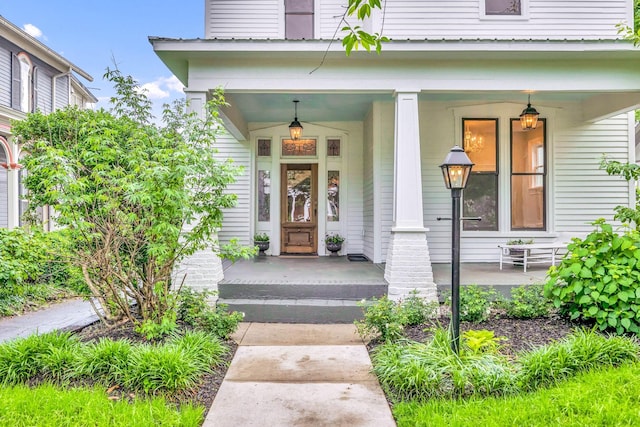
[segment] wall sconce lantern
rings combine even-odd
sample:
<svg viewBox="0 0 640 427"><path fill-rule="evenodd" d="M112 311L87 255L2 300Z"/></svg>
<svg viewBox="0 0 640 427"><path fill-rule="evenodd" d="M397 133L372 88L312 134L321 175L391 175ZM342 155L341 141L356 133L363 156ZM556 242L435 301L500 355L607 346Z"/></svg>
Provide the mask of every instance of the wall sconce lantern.
<svg viewBox="0 0 640 427"><path fill-rule="evenodd" d="M539 114L536 109L531 106L530 99L530 95L529 93L527 108L524 109L520 115L521 126L523 130L531 130L536 128Z"/></svg>
<svg viewBox="0 0 640 427"><path fill-rule="evenodd" d="M451 349L458 355L460 344L460 265L461 193L466 186L471 170L474 165L462 148L456 145L450 151L443 162L440 166L442 171L446 187L451 190L452 204L452 289L451 297L452 299L451 308L452 312L451 323Z"/></svg>
<svg viewBox="0 0 640 427"><path fill-rule="evenodd" d="M295 112L294 119L289 126L289 130L290 134L292 140L297 140L301 138L303 128L302 126L298 120L297 115L297 105L299 101L300 100L293 100L295 108Z"/></svg>

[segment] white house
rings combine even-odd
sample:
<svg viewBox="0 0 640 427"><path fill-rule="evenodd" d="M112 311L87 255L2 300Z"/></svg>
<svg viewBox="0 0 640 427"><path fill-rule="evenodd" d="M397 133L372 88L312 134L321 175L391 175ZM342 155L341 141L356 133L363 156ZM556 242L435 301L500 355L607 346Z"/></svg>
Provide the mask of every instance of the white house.
<svg viewBox="0 0 640 427"><path fill-rule="evenodd" d="M390 38L379 55L356 50L347 58L339 40L346 0L205 0L204 39L150 37L155 52L181 81L193 108L199 109L215 88L223 87L228 105L222 113L228 135L217 142L221 154L244 166L244 173L230 190L238 194L238 206L226 213L220 240L235 236L248 245L254 233L265 232L271 236L270 254L311 253L325 256L324 235L337 232L347 238L341 254L363 254L375 263L383 263L391 297L420 286L427 295L434 290L431 263L450 263L450 222L436 220L451 215L451 199L439 167L452 145L462 145L475 165L463 198L464 216L481 216L483 221L463 223L461 262L497 262L497 245L513 238L533 238L538 242L552 242L561 234L583 234L593 229L589 222L599 217L611 218L616 205L634 205L634 191L627 182L598 169L603 154L620 161L635 161L633 109L640 105L640 52L617 34L616 23L633 21L633 0L387 0L363 26ZM540 117L536 129L523 131L519 118L529 98ZM288 128L295 115L294 99L303 129L300 139L292 139ZM197 271L198 259L190 267Z"/></svg>
<svg viewBox="0 0 640 427"><path fill-rule="evenodd" d="M75 74L91 82L93 77L37 40L15 25L0 16L0 227L13 228L21 224L21 218L25 205L20 200L24 189L21 183L25 171L20 164L20 159L23 154L18 143L13 140L10 121L24 118L28 112L41 111L46 113L68 105L76 105L80 108L87 108L97 101L93 94L81 83ZM42 213L46 225L47 211Z"/></svg>

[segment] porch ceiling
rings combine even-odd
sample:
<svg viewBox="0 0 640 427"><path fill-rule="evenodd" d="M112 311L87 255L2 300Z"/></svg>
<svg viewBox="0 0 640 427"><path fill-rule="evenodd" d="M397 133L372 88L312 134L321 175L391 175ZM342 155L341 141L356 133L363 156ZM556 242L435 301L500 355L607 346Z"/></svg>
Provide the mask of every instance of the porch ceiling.
<svg viewBox="0 0 640 427"><path fill-rule="evenodd" d="M241 116L246 123L257 122L276 122L288 123L292 121L294 113L293 99L299 100L298 109L298 118L302 122L355 121L360 121L364 119L374 101L394 101L394 94L390 92L384 93L373 93L225 93L226 99L230 105L230 109ZM517 92L422 92L419 97L420 101L445 102L454 102L463 105L469 105L506 102L521 104L525 107L527 95L525 91ZM533 96L533 104L538 106L546 104L552 106L560 102L581 102L593 95L589 93L561 92L546 93L536 92Z"/></svg>

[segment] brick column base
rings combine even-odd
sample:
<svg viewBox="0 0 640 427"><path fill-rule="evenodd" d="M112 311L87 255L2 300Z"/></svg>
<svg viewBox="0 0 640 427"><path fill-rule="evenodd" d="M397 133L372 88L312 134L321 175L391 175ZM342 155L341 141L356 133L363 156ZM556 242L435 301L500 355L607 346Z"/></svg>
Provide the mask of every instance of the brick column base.
<svg viewBox="0 0 640 427"><path fill-rule="evenodd" d="M199 291L205 290L210 291L218 291L218 284L224 277L221 259L210 249L205 249L196 253L182 261L178 267L174 270L174 283L178 287L184 278L184 285Z"/></svg>
<svg viewBox="0 0 640 427"><path fill-rule="evenodd" d="M429 301L437 302L437 289L434 281L428 246L426 238L426 231L410 230L394 230L391 234L387 255L384 278L389 284L388 297L396 301L407 297L415 288L419 295Z"/></svg>

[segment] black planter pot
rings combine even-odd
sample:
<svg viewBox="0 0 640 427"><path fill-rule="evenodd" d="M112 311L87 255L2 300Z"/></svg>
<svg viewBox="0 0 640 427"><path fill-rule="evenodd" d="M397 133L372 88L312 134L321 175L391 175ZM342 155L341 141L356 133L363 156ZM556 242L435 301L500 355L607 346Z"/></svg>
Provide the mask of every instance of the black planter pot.
<svg viewBox="0 0 640 427"><path fill-rule="evenodd" d="M258 247L259 251L259 256L265 256L265 251L269 249L270 242L268 241L258 241L254 244Z"/></svg>
<svg viewBox="0 0 640 427"><path fill-rule="evenodd" d="M331 256L338 256L337 253L341 250L342 244L343 243L326 242L326 249L331 252Z"/></svg>
<svg viewBox="0 0 640 427"><path fill-rule="evenodd" d="M509 248L509 254L512 259L512 262L514 266L520 267L524 265L524 255L526 250L527 258L529 255L529 249L515 249L511 248L510 250Z"/></svg>

